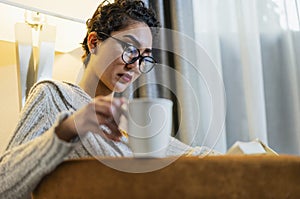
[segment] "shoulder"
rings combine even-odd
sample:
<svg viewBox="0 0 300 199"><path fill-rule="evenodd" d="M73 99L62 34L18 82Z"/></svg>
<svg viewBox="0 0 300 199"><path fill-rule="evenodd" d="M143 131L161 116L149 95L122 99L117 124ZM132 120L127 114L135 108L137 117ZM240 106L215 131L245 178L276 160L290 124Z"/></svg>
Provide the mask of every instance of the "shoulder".
<svg viewBox="0 0 300 199"><path fill-rule="evenodd" d="M80 107L90 101L91 101L91 97L81 89L81 88L74 84L66 82L64 82L56 80L44 80L35 84L31 89L29 95L29 99L33 94L34 96L41 95L45 95L45 97L48 101L52 102L53 101L56 105L59 104L63 104L67 106L65 107L76 109Z"/></svg>
<svg viewBox="0 0 300 199"><path fill-rule="evenodd" d="M71 98L75 95L79 93L81 93L85 94L85 92L80 88L74 84L60 81L56 80L44 80L39 82L38 82L30 89L29 96L35 93L40 93L49 94L55 96L59 95L61 97L63 96L67 98L71 97Z"/></svg>
<svg viewBox="0 0 300 199"><path fill-rule="evenodd" d="M61 81L53 80L42 80L44 81L37 82L30 90L29 95L30 95L38 91L38 92L47 91L55 91L62 90L66 92L69 90L71 90L70 85L62 82Z"/></svg>
<svg viewBox="0 0 300 199"><path fill-rule="evenodd" d="M29 102L33 100L45 100L47 101L52 98L57 98L59 90L58 88L62 86L62 83L52 80L45 80L38 82L32 86L28 94L26 101L26 104L29 100Z"/></svg>

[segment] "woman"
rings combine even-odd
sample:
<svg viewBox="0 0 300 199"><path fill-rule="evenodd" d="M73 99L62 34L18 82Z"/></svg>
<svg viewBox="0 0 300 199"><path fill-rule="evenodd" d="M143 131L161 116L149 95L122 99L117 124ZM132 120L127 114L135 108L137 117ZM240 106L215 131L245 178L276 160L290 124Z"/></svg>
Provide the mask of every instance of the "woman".
<svg viewBox="0 0 300 199"><path fill-rule="evenodd" d="M104 156L131 156L133 152L127 147L126 138L119 128L120 108L125 101L124 99L113 98L114 92L122 92L143 73L147 72L153 68L155 60L151 57L152 35L151 29L160 26L152 10L146 8L142 1L130 1L120 0L115 3L99 6L93 16L87 23L88 31L83 43L85 53L83 57L86 67L83 77L78 86L68 83L53 81L40 82L33 87L21 114L21 118L6 151L0 159L0 198L23 198L29 195L44 175L50 172L65 159L86 157L95 155ZM196 155L204 152L206 148L192 148L183 144L174 138L168 149L168 155L180 155L188 151ZM106 126L110 130L100 129L99 125Z"/></svg>

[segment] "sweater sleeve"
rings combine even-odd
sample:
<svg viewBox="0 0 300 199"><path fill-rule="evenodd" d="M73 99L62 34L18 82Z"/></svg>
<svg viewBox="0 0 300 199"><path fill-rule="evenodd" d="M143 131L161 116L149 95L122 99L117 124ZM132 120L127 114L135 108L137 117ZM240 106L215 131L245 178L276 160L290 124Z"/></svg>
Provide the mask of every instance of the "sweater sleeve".
<svg viewBox="0 0 300 199"><path fill-rule="evenodd" d="M21 114L21 118L17 126L12 139L5 153L0 158L0 198L4 198L8 199L13 198L21 198L28 197L33 190L42 178L44 176L53 170L57 165L61 163L64 159L73 149L75 144L65 142L59 139L54 132L56 126L66 117L71 113L67 112L62 112L64 113L54 115L58 111L49 110L49 96L47 96L47 86L41 85L32 91ZM56 122L51 124L50 120L51 116L57 118Z"/></svg>

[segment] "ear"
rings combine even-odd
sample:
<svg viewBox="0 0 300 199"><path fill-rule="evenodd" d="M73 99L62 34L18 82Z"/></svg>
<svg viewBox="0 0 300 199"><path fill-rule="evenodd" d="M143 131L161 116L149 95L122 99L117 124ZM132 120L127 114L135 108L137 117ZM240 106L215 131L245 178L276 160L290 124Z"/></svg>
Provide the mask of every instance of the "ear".
<svg viewBox="0 0 300 199"><path fill-rule="evenodd" d="M91 52L95 52L97 45L99 41L97 35L97 33L95 32L91 32L91 34L90 32L88 36L88 40L87 44L88 42L89 51Z"/></svg>

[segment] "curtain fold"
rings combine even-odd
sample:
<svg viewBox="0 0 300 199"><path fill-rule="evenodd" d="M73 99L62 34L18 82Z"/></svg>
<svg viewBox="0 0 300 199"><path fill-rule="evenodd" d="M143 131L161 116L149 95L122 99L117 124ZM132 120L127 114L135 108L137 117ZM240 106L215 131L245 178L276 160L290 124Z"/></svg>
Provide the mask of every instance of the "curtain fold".
<svg viewBox="0 0 300 199"><path fill-rule="evenodd" d="M243 89L245 97L246 113L248 125L248 129L249 139L252 140L258 138L267 144L268 142L267 138L266 115L265 110L264 87L262 69L261 54L261 50L258 26L258 22L256 5L256 1L236 1L237 25L238 34L241 56L242 78Z"/></svg>

